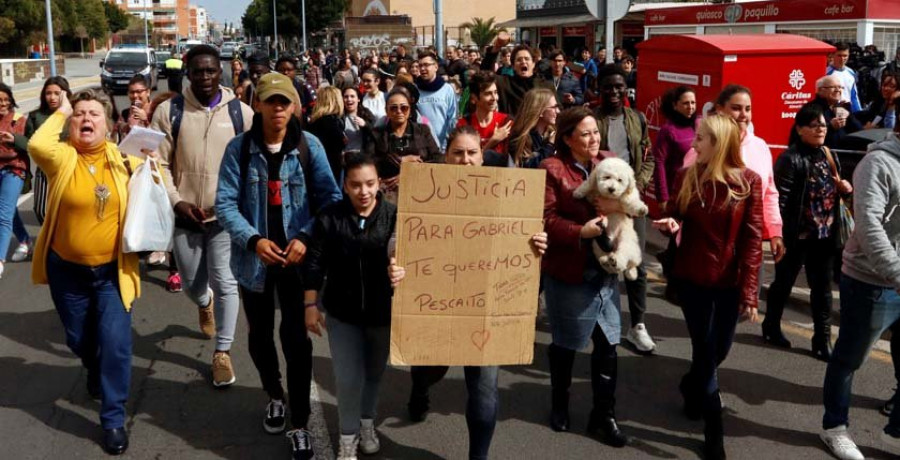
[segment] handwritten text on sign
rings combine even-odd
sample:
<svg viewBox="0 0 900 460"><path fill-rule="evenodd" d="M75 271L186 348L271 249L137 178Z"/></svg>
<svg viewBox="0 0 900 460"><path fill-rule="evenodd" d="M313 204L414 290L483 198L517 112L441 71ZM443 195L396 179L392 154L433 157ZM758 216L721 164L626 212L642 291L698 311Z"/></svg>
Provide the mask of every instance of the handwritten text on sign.
<svg viewBox="0 0 900 460"><path fill-rule="evenodd" d="M406 268L407 276L395 292L392 313L391 362L400 365L490 365L531 363L540 271L540 261L529 245L530 237L542 230L545 172L541 170L490 168L404 163L401 169L398 208L397 262Z"/></svg>

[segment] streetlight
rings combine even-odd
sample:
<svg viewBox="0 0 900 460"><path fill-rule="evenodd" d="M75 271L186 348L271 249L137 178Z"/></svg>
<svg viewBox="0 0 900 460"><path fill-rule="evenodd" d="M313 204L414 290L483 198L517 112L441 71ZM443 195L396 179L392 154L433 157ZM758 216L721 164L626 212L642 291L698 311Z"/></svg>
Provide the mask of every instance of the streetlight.
<svg viewBox="0 0 900 460"><path fill-rule="evenodd" d="M303 45L303 50L306 51L308 50L307 45L306 23L305 4L305 0L301 0L301 7L302 25L303 41L302 39Z"/></svg>
<svg viewBox="0 0 900 460"><path fill-rule="evenodd" d="M274 33L274 37L275 57L276 61L278 58L278 40L277 23L277 19L276 6L277 0L273 0L273 13Z"/></svg>
<svg viewBox="0 0 900 460"><path fill-rule="evenodd" d="M148 22L147 0L144 0L144 25L145 45L148 49L149 47Z"/></svg>
<svg viewBox="0 0 900 460"><path fill-rule="evenodd" d="M46 17L49 48L50 68L51 76L57 76L57 71L55 59L55 47L53 38L54 36L53 32L51 0L45 0Z"/></svg>

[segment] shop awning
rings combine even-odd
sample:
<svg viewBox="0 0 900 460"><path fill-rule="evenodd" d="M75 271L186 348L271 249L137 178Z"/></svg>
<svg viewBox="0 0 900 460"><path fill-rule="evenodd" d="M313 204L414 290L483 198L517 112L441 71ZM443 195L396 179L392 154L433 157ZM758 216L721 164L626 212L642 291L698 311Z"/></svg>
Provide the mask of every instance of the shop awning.
<svg viewBox="0 0 900 460"><path fill-rule="evenodd" d="M556 16L542 17L524 18L516 19L504 22L498 24L498 27L513 28L553 27L560 25L583 24L595 22L599 20L590 14L583 14L579 15L574 15Z"/></svg>

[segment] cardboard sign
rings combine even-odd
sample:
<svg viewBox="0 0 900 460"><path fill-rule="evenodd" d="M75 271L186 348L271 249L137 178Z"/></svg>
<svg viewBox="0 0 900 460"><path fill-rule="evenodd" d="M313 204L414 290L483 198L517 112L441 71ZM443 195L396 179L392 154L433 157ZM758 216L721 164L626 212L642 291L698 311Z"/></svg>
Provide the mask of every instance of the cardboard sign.
<svg viewBox="0 0 900 460"><path fill-rule="evenodd" d="M406 269L406 276L393 295L390 359L392 365L485 365L528 364L532 362L536 312L539 292L540 260L529 244L532 235L543 230L543 208L545 189L545 171L514 168L489 168L449 165L403 163L401 168L397 220L397 262Z"/></svg>

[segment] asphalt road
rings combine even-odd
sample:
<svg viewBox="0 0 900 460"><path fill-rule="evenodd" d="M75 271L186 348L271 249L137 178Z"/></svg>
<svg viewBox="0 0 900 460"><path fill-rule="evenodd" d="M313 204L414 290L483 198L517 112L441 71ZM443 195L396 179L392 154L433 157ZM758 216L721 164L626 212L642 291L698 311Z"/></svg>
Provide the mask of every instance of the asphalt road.
<svg viewBox="0 0 900 460"><path fill-rule="evenodd" d="M136 304L133 316L134 360L128 424L132 445L124 459L258 459L289 458L286 439L265 434L261 427L266 399L246 349L246 323L242 313L232 354L237 376L236 385L221 391L209 385L209 370L214 344L199 335L196 310L185 295L165 292L166 270L144 267L143 296ZM550 340L548 325L539 319L533 365L503 367L500 376L500 415L491 452L494 459L592 458L609 459L698 459L702 441L702 423L683 419L677 383L690 362L690 344L680 310L661 299L662 284L651 282L646 323L660 346L655 357L638 356L626 347L620 347L617 415L624 430L636 440L626 449L612 449L583 434L590 408L589 348L576 357L571 409L573 431L556 434L547 427L550 393L546 350ZM8 264L0 285L0 442L3 459L103 459L97 413L99 405L85 394L85 373L65 345L64 334L46 286L33 286L30 280L30 263ZM726 446L731 459L830 459L818 438L824 365L809 356L809 314L791 309L785 313L785 329L797 348L788 352L762 345L758 325L739 324L735 347L719 373L726 407ZM383 452L370 458L401 459L461 459L466 457L467 435L464 416L466 392L460 368L455 368L432 391L432 411L425 422L413 425L406 420L405 405L410 385L407 368L389 368L384 377L377 421ZM851 431L868 458L885 459L894 457L880 450L879 432L887 420L877 410L895 386L889 355L877 351L856 375ZM338 435L335 390L327 340L314 337L315 412L312 423L320 459L331 459ZM27 200L19 208L31 233L37 235L38 229ZM127 98L120 96L119 105L127 107Z"/></svg>

